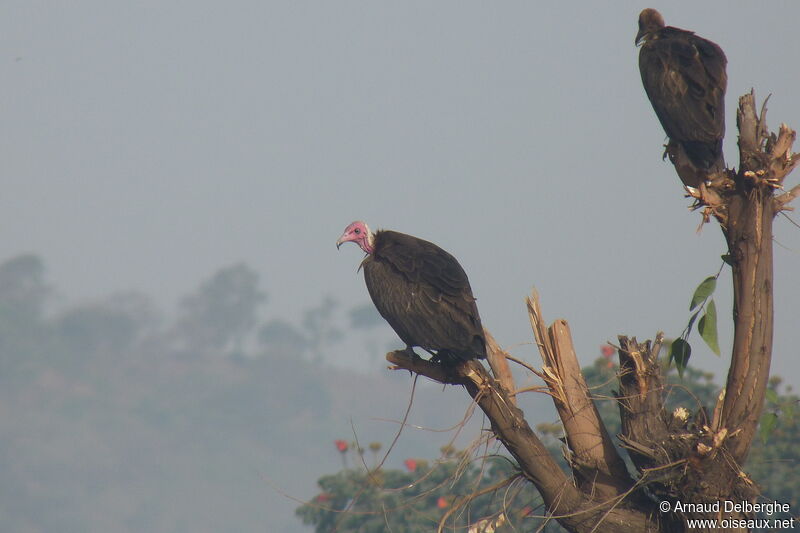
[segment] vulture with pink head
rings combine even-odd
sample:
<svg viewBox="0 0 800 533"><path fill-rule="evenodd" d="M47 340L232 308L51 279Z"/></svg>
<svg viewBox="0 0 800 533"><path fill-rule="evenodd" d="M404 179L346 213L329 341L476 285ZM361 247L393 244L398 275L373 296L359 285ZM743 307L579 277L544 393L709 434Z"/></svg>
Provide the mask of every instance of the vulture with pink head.
<svg viewBox="0 0 800 533"><path fill-rule="evenodd" d="M379 313L390 325L407 346L407 351L413 354L413 347L419 347L427 351L444 364L452 365L462 361L486 357L485 339L476 303L466 273L453 256L435 244L406 234L387 230L372 232L365 222L356 221L347 226L337 243L337 248L344 242L355 242L367 255L361 263L368 291Z"/></svg>
<svg viewBox="0 0 800 533"><path fill-rule="evenodd" d="M662 15L654 9L648 8L641 12L638 23L639 29L634 43L640 46L639 65L643 86L659 120L671 142L681 146L691 163L700 171L710 172L722 170L724 166L722 143L725 131L724 100L727 83L726 67L727 61L725 54L718 45L689 31L665 25Z"/></svg>

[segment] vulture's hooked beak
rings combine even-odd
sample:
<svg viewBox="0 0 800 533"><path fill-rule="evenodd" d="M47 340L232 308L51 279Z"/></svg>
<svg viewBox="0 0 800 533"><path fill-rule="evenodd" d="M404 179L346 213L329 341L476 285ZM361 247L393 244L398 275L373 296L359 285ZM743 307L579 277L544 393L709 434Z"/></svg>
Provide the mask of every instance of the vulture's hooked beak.
<svg viewBox="0 0 800 533"><path fill-rule="evenodd" d="M336 245L337 251L343 243L343 242L342 238L340 238L336 241Z"/></svg>

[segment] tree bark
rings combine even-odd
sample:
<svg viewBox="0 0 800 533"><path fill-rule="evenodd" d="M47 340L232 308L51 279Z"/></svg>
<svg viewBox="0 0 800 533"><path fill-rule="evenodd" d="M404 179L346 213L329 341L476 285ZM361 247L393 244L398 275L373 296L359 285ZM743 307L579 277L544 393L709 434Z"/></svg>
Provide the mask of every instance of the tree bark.
<svg viewBox="0 0 800 533"><path fill-rule="evenodd" d="M766 108L762 107L761 115L756 115L754 93L741 97L737 118L740 131L740 168L734 179L734 193L730 195L722 230L727 242L732 267L734 338L731 363L726 384L724 403L719 420L714 420L715 427L726 428L731 439L726 448L738 464L744 464L759 421L769 376L772 348L773 322L773 281L772 224L778 204L772 191L781 186L786 176L798 164L798 156L790 151L796 134L783 124L777 137L769 136L766 127Z"/></svg>

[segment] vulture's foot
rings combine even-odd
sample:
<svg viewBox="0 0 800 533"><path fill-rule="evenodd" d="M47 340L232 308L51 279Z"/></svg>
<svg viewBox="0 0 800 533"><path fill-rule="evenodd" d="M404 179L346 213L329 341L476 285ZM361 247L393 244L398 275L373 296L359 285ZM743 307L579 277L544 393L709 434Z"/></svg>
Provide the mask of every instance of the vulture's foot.
<svg viewBox="0 0 800 533"><path fill-rule="evenodd" d="M408 346L403 350L397 350L392 353L394 353L402 356L409 359L412 366L415 361L423 361L423 359L414 351L412 347ZM408 370L410 374L413 374L412 370L403 366L392 365L388 368L392 370L397 370L404 369Z"/></svg>

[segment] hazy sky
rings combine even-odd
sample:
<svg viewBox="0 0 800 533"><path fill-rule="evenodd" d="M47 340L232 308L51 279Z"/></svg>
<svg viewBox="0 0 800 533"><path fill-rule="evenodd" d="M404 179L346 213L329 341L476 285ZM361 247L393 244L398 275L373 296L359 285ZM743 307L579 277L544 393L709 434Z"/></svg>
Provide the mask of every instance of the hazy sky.
<svg viewBox="0 0 800 533"><path fill-rule="evenodd" d="M430 239L456 255L469 274L484 322L503 344L513 346L531 341L523 298L534 284L540 291L546 317L569 319L582 360L591 361L601 343L623 333L650 339L659 328L677 336L688 318L687 304L695 285L718 269L725 244L715 223L695 235L700 216L691 212L671 165L660 160L664 135L640 85L634 39L641 3L439 2L45 2L5 0L0 6L0 180L0 261L29 250L41 254L64 301L95 298L120 289L145 291L167 309L220 266L243 260L259 272L270 298L264 316L295 315L328 294L350 306L368 299L361 275L355 272L361 254L353 245L337 252L333 244L346 224L356 219ZM735 161L735 110L737 97L754 86L759 100L771 93L769 124L773 130L782 121L800 129L796 31L800 2L757 4L690 1L657 6L670 24L696 31L720 44L729 58L726 155ZM796 321L800 290L800 230L781 217L776 220L776 257L776 348L773 370L788 376L797 375ZM718 304L723 329L721 361L697 341L694 362L718 370L727 360L730 277L724 273ZM512 351L530 355L530 345Z"/></svg>

